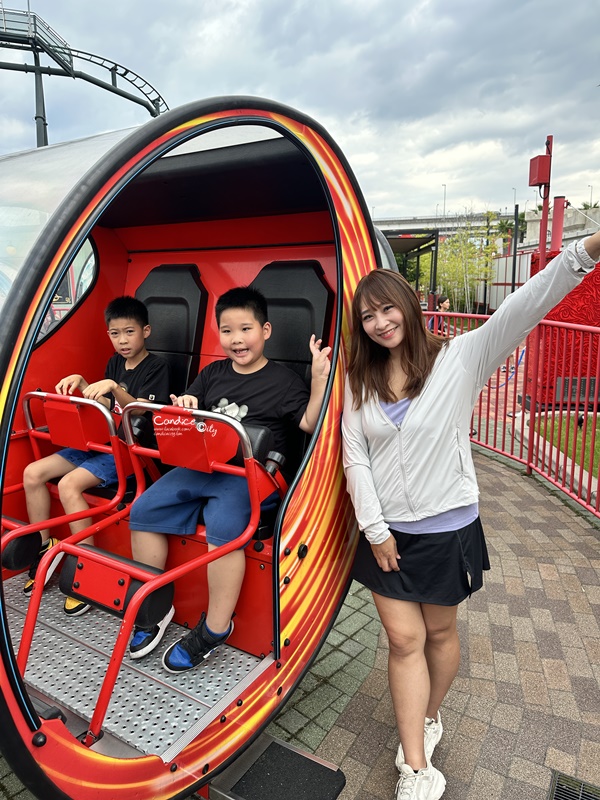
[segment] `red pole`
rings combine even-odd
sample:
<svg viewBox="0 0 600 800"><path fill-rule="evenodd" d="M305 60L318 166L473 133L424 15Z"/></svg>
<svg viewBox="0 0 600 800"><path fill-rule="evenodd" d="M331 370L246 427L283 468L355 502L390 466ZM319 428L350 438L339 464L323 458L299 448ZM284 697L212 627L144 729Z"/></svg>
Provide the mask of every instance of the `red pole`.
<svg viewBox="0 0 600 800"><path fill-rule="evenodd" d="M564 217L566 206L566 201L564 196L558 196L554 198L551 240L551 251L555 252L562 248L562 243L564 224Z"/></svg>

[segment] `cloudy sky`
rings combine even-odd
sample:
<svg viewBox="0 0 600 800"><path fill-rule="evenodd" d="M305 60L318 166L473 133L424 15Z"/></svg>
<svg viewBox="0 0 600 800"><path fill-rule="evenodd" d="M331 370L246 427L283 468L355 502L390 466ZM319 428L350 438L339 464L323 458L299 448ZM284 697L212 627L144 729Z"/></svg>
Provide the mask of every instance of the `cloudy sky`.
<svg viewBox="0 0 600 800"><path fill-rule="evenodd" d="M532 208L537 195L528 185L529 159L543 152L547 134L554 137L551 196L564 195L575 205L600 199L600 29L596 0L309 0L102 0L30 0L30 7L76 50L97 54L130 68L158 90L171 108L193 100L220 95L254 95L284 102L310 115L326 127L348 157L375 218L442 214L444 205L447 214L493 209ZM44 79L50 143L145 123L151 116L141 107L80 80L52 76ZM0 154L35 147L33 75L0 70ZM1 49L0 61L31 62L31 54ZM0 25L3 8L27 10L27 0L0 0ZM89 64L75 62L79 69L93 71Z"/></svg>

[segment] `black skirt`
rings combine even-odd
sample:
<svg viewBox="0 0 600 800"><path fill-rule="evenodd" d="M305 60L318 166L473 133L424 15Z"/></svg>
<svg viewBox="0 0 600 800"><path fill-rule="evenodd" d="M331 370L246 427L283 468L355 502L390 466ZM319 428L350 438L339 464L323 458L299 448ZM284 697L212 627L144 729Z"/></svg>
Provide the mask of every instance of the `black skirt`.
<svg viewBox="0 0 600 800"><path fill-rule="evenodd" d="M397 543L400 571L384 572L378 565L366 537L361 532L353 569L353 578L377 594L397 599L446 606L456 605L483 586L483 571L490 569L489 557L480 517L460 530L428 534L409 534L390 530Z"/></svg>

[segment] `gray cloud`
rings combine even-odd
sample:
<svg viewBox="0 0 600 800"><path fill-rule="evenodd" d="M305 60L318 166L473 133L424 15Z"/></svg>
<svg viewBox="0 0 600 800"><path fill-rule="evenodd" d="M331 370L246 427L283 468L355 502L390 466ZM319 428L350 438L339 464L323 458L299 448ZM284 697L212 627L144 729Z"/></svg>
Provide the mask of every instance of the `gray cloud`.
<svg viewBox="0 0 600 800"><path fill-rule="evenodd" d="M589 184L596 186L600 198L600 147L597 134L600 105L600 40L594 6L586 0L506 0L479 0L287 0L175 0L168 5L160 0L108 0L98 5L75 0L32 0L32 8L76 49L101 54L134 70L160 91L171 107L196 99L225 94L253 94L284 102L309 114L327 127L349 158L375 217L441 213L444 183L447 190L447 212L456 213L467 207L497 209L512 205L515 192L521 207L535 199L528 184L529 159L542 152L547 134L554 135L553 194L566 194L575 205L589 199ZM143 123L150 118L145 110L81 81L55 77L45 80L50 141L56 142ZM0 71L0 153L34 146L33 76ZM25 0L12 0L12 6L26 8Z"/></svg>

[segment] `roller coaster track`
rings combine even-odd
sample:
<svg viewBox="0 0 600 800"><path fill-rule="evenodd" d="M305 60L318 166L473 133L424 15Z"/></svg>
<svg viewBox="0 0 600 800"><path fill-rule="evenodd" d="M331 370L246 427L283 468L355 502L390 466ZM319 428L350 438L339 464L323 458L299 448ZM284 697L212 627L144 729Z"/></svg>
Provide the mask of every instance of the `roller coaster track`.
<svg viewBox="0 0 600 800"><path fill-rule="evenodd" d="M139 75L128 68L110 59L83 51L73 49L42 19L36 14L29 11L6 9L0 0L0 48L5 47L20 50L28 50L34 54L34 64L17 64L10 62L0 62L0 69L21 71L83 79L144 106L153 117L168 110L168 104L155 88ZM74 69L74 60L86 61L110 73L110 81L104 80L81 70ZM39 62L39 52L45 52L58 66L41 66ZM118 78L128 83L137 91L136 95L117 86Z"/></svg>
<svg viewBox="0 0 600 800"><path fill-rule="evenodd" d="M128 68L121 65L109 59L93 54L82 51L70 49L70 52L73 58L87 61L103 68L110 72L112 81L111 86L116 87L116 79L119 77L134 86L136 90L146 97L151 106L156 110L156 115L167 111L169 107L164 99L152 85L139 75Z"/></svg>

